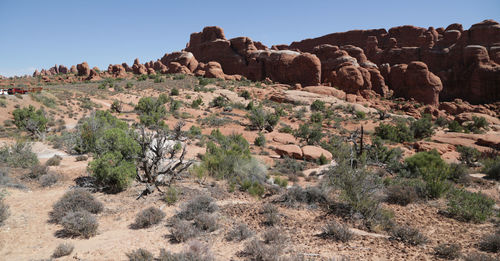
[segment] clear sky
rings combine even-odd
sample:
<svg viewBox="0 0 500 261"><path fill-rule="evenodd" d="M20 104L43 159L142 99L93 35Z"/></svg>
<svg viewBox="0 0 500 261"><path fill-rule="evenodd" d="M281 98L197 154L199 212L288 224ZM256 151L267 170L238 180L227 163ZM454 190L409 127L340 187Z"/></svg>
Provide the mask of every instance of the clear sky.
<svg viewBox="0 0 500 261"><path fill-rule="evenodd" d="M292 41L321 36L329 33L358 29L389 28L395 26L409 24L424 27L444 27L455 22L462 23L465 29L485 19L494 19L500 22L500 0L457 0L453 1L435 0L423 0L415 1L403 0L393 1L354 0L348 1L318 0L299 1L291 0L218 1L178 0L174 1L104 0L100 1L88 0L31 0L0 0L0 75L8 76L30 74L36 69L49 68L55 64L73 65L86 60L91 67L96 66L106 70L107 65L125 62L131 64L137 56L141 62L159 59L164 53L182 50L188 41L191 33L201 31L204 26L217 25L224 29L227 38L246 36L270 46L274 44L290 44Z"/></svg>

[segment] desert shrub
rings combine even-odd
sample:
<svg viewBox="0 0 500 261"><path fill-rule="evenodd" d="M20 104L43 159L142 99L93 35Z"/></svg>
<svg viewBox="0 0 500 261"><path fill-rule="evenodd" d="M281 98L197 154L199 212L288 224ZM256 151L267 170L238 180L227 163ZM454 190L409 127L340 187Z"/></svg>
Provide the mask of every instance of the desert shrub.
<svg viewBox="0 0 500 261"><path fill-rule="evenodd" d="M448 128L449 132L462 132L463 130L463 128L457 121L453 120L448 123Z"/></svg>
<svg viewBox="0 0 500 261"><path fill-rule="evenodd" d="M413 178L420 177L426 182L426 192L428 197L433 198L440 198L450 187L447 181L449 174L449 166L442 160L437 151L433 150L428 152L420 152L410 157L405 159L405 167L408 176Z"/></svg>
<svg viewBox="0 0 500 261"><path fill-rule="evenodd" d="M297 174L301 172L305 169L306 165L306 163L302 161L298 161L292 158L286 157L284 157L283 160L276 161L276 163L274 169L275 170L281 173L286 174Z"/></svg>
<svg viewBox="0 0 500 261"><path fill-rule="evenodd" d="M365 146L366 156L368 162L379 163L386 164L388 169L396 169L400 163L399 163L402 156L402 151L399 147L389 149L388 147L384 146L382 140L377 137L372 140L372 144L368 146Z"/></svg>
<svg viewBox="0 0 500 261"><path fill-rule="evenodd" d="M207 245L195 240L190 240L188 244L184 250L179 253L172 253L163 249L162 249L158 258L158 261L214 261L215 259L213 255Z"/></svg>
<svg viewBox="0 0 500 261"><path fill-rule="evenodd" d="M203 100L201 98L197 98L197 99L192 101L191 105L191 109L192 108L196 109L199 108L199 106L203 105Z"/></svg>
<svg viewBox="0 0 500 261"><path fill-rule="evenodd" d="M432 136L434 132L433 125L431 121L431 115L427 114L424 114L423 117L417 120L412 122L410 125L410 130L412 133L414 138L418 140L424 138Z"/></svg>
<svg viewBox="0 0 500 261"><path fill-rule="evenodd" d="M130 226L135 229L147 228L151 226L155 225L161 222L161 220L165 217L165 213L159 209L154 207L150 207L140 212L136 215L135 222Z"/></svg>
<svg viewBox="0 0 500 261"><path fill-rule="evenodd" d="M427 242L427 238L423 235L416 229L411 227L405 226L396 226L390 231L391 237L391 239L397 240L410 245L418 245L423 244Z"/></svg>
<svg viewBox="0 0 500 261"><path fill-rule="evenodd" d="M449 166L449 175L448 179L456 183L461 184L468 184L470 181L470 177L468 174L468 169L466 165L465 164L461 164L451 163Z"/></svg>
<svg viewBox="0 0 500 261"><path fill-rule="evenodd" d="M246 100L250 99L251 97L251 95L249 91L247 90L245 90L238 95Z"/></svg>
<svg viewBox="0 0 500 261"><path fill-rule="evenodd" d="M25 107L21 109L15 109L12 113L14 117L14 123L20 130L24 130L29 132L34 135L41 137L46 130L48 121L44 111L40 109L36 110L31 104L29 107Z"/></svg>
<svg viewBox="0 0 500 261"><path fill-rule="evenodd" d="M279 125L283 126L277 131L281 133L286 133L293 134L294 131L292 130L294 129L290 128L292 127L286 124L282 123Z"/></svg>
<svg viewBox="0 0 500 261"><path fill-rule="evenodd" d="M229 241L242 241L248 238L253 235L253 232L249 229L247 225L243 223L241 223L237 225L230 231L228 233L226 236L226 240Z"/></svg>
<svg viewBox="0 0 500 261"><path fill-rule="evenodd" d="M248 242L245 246L244 250L242 252L243 255L248 257L251 260L262 260L260 261L269 260L278 260L278 258L281 252L282 251L280 246L272 245L267 245L257 239L254 238L254 239Z"/></svg>
<svg viewBox="0 0 500 261"><path fill-rule="evenodd" d="M54 173L50 173L43 175L39 178L39 182L42 187L48 187L53 185L57 183L59 179L59 175L58 175Z"/></svg>
<svg viewBox="0 0 500 261"><path fill-rule="evenodd" d="M30 172L25 175L25 178L32 179L37 179L44 175L48 173L48 168L46 165L42 165L38 164L36 165L34 165L30 170Z"/></svg>
<svg viewBox="0 0 500 261"><path fill-rule="evenodd" d="M80 156L76 156L75 159L77 161L85 161L89 158L87 156L83 155L78 155Z"/></svg>
<svg viewBox="0 0 500 261"><path fill-rule="evenodd" d="M497 230L496 233L486 235L480 240L479 245L479 249L486 252L498 253L500 249L500 230Z"/></svg>
<svg viewBox="0 0 500 261"><path fill-rule="evenodd" d="M114 100L110 107L110 111L112 112L121 113L123 108L122 107L122 102L117 100Z"/></svg>
<svg viewBox="0 0 500 261"><path fill-rule="evenodd" d="M268 225L269 226L273 226L279 223L280 221L280 215L278 210L277 207L269 203L265 204L264 204L261 210L261 213L264 217L264 224Z"/></svg>
<svg viewBox="0 0 500 261"><path fill-rule="evenodd" d="M329 183L340 190L341 194L341 199L346 203L349 208L351 215L359 215L364 218L365 224L368 228L380 227L385 228L391 225L390 217L380 206L381 200L375 195L383 188L379 178L365 168L361 166L358 168L351 168L348 161L340 161L339 165L327 171L327 175Z"/></svg>
<svg viewBox="0 0 500 261"><path fill-rule="evenodd" d="M498 155L497 157L489 159L483 160L484 168L483 166L482 172L486 174L487 176L487 178L498 180L500 180L500 158Z"/></svg>
<svg viewBox="0 0 500 261"><path fill-rule="evenodd" d="M217 96L211 101L210 105L211 107L215 107L222 108L227 106L229 102L225 97L221 96Z"/></svg>
<svg viewBox="0 0 500 261"><path fill-rule="evenodd" d="M386 124L382 123L378 126L375 129L375 135L384 140L389 140L395 142L400 143L413 140L413 135L411 131L405 123L401 121L399 121L396 125Z"/></svg>
<svg viewBox="0 0 500 261"><path fill-rule="evenodd" d="M268 229L261 235L265 244L279 245L283 245L284 244L286 240L286 236L281 232L281 230L275 227L273 227Z"/></svg>
<svg viewBox="0 0 500 261"><path fill-rule="evenodd" d="M322 123L322 122L324 118L323 119L323 114L320 112L315 112L313 113L312 113L310 117L310 121L313 123L318 123L318 124Z"/></svg>
<svg viewBox="0 0 500 261"><path fill-rule="evenodd" d="M123 158L123 156L118 152L108 152L101 156L100 156L89 163L89 167L88 168L98 183L104 186L105 190L111 193L114 193L122 191L128 187L132 182L136 176L136 167L134 163Z"/></svg>
<svg viewBox="0 0 500 261"><path fill-rule="evenodd" d="M89 212L85 210L75 211L75 212L71 211L66 214L61 220L61 224L63 227L66 234L73 236L81 236L88 239L89 238L96 235L98 227L98 222L94 215Z"/></svg>
<svg viewBox="0 0 500 261"><path fill-rule="evenodd" d="M391 203L392 204L397 204L403 206L405 206L418 200L418 194L415 188L415 187L408 186L404 185L393 185L387 188L387 202Z"/></svg>
<svg viewBox="0 0 500 261"><path fill-rule="evenodd" d="M355 118L358 119L365 119L366 117L366 113L362 111L355 111Z"/></svg>
<svg viewBox="0 0 500 261"><path fill-rule="evenodd" d="M250 121L250 128L255 129L260 131L267 130L271 132L278 123L279 121L279 116L275 113L267 111L261 106L254 108L248 113L247 117Z"/></svg>
<svg viewBox="0 0 500 261"><path fill-rule="evenodd" d="M439 117L435 120L434 124L440 127L443 127L447 125L448 124L448 120L445 118L441 116Z"/></svg>
<svg viewBox="0 0 500 261"><path fill-rule="evenodd" d="M0 197L0 226L2 226L9 216L10 215L9 206L4 202L3 198Z"/></svg>
<svg viewBox="0 0 500 261"><path fill-rule="evenodd" d="M449 260L453 260L461 256L461 251L460 253L461 248L460 245L452 243L453 244L441 244L435 247L434 250L434 254L439 258L441 258Z"/></svg>
<svg viewBox="0 0 500 261"><path fill-rule="evenodd" d="M474 252L467 255L463 256L463 260L466 261L498 261L498 259L490 256L486 254L475 252Z"/></svg>
<svg viewBox="0 0 500 261"><path fill-rule="evenodd" d="M178 112L178 111L181 107L182 106L182 102L177 100L172 100L170 105L169 110L171 113L175 113Z"/></svg>
<svg viewBox="0 0 500 261"><path fill-rule="evenodd" d="M212 214L213 215L206 213L201 213L194 218L194 225L200 230L210 232L217 230L218 226L218 224L216 216Z"/></svg>
<svg viewBox="0 0 500 261"><path fill-rule="evenodd" d="M57 246L52 255L53 258L59 258L61 257L70 255L74 249L74 245L70 243L62 243Z"/></svg>
<svg viewBox="0 0 500 261"><path fill-rule="evenodd" d="M179 193L175 187L169 187L166 192L164 198L163 198L165 202L169 205L171 205L175 204L178 200L178 195Z"/></svg>
<svg viewBox="0 0 500 261"><path fill-rule="evenodd" d="M288 186L288 180L284 178L279 177L275 177L273 181L274 184L279 186L285 188Z"/></svg>
<svg viewBox="0 0 500 261"><path fill-rule="evenodd" d="M489 128L489 124L484 117L480 117L472 116L472 122L469 123L465 125L465 129L469 132L477 133L481 133L488 129Z"/></svg>
<svg viewBox="0 0 500 261"><path fill-rule="evenodd" d="M102 203L97 200L93 197L91 193L84 189L75 189L67 192L53 205L53 209L50 215L52 222L59 223L61 220L67 213L72 212L82 211L84 210L94 214L100 213L103 209Z"/></svg>
<svg viewBox="0 0 500 261"><path fill-rule="evenodd" d="M178 218L188 220L192 220L197 216L203 213L212 213L216 211L218 207L215 203L213 198L209 197L210 196L201 195L189 201L184 205L182 209L177 215Z"/></svg>
<svg viewBox="0 0 500 261"><path fill-rule="evenodd" d="M195 237L197 236L199 232L189 221L179 219L175 219L172 223L171 230L171 238L177 242L184 242L191 238Z"/></svg>
<svg viewBox="0 0 500 261"><path fill-rule="evenodd" d="M326 107L324 102L320 100L316 100L310 105L310 109L313 111L325 111Z"/></svg>
<svg viewBox="0 0 500 261"><path fill-rule="evenodd" d="M30 168L40 163L36 154L32 152L32 148L30 143L17 141L16 143L10 146L6 145L0 148L0 162L7 164L7 166L15 168Z"/></svg>
<svg viewBox="0 0 500 261"><path fill-rule="evenodd" d="M167 113L166 109L164 105L167 101L167 97L165 95L161 95L157 98L149 97L144 97L140 99L135 109L138 113L141 124L142 124L148 127L154 126L160 124Z"/></svg>
<svg viewBox="0 0 500 261"><path fill-rule="evenodd" d="M340 224L334 221L327 223L322 229L322 231L321 236L325 238L332 239L336 241L347 242L352 239L352 238L354 234L350 231L349 227L344 224Z"/></svg>
<svg viewBox="0 0 500 261"><path fill-rule="evenodd" d="M154 257L152 253L147 250L140 248L138 249L126 254L129 260L130 261L153 261L154 259Z"/></svg>
<svg viewBox="0 0 500 261"><path fill-rule="evenodd" d="M299 138L304 141L308 144L311 145L318 144L324 136L323 131L322 133L321 125L317 124L313 124L311 127L311 124L303 124L298 126L300 127L295 131L294 136Z"/></svg>
<svg viewBox="0 0 500 261"><path fill-rule="evenodd" d="M304 203L309 205L326 203L327 199L324 193L317 187L309 187L303 188L299 186L294 186L291 188L289 188L283 197L283 202L288 206L294 206L298 203Z"/></svg>
<svg viewBox="0 0 500 261"><path fill-rule="evenodd" d="M204 171L210 175L220 179L226 179L235 184L239 184L243 190L250 188L260 190L260 186L266 179L267 170L265 166L251 156L248 142L240 135L234 135L225 136L215 129L209 137L216 142L211 141L207 143L207 151L202 158L202 164L198 167L202 172Z"/></svg>
<svg viewBox="0 0 500 261"><path fill-rule="evenodd" d="M476 222L484 222L492 214L495 201L487 196L480 193L469 192L465 190L461 189L455 189L450 192L448 196L448 206L447 210L449 214L460 220Z"/></svg>
<svg viewBox="0 0 500 261"><path fill-rule="evenodd" d="M129 89L133 87L135 85L131 82L127 82L125 86L126 89Z"/></svg>
<svg viewBox="0 0 500 261"><path fill-rule="evenodd" d="M472 147L462 146L460 145L456 147L457 150L460 154L459 160L465 164L467 164L469 166L473 166L475 162L477 162L479 158L480 154L480 152L476 149Z"/></svg>
<svg viewBox="0 0 500 261"><path fill-rule="evenodd" d="M266 142L266 140L265 136L261 133L259 133L259 135L255 138L254 143L257 146L261 147L265 146Z"/></svg>
<svg viewBox="0 0 500 261"><path fill-rule="evenodd" d="M54 155L53 157L49 158L45 164L47 166L59 166L62 160L62 157L58 155Z"/></svg>

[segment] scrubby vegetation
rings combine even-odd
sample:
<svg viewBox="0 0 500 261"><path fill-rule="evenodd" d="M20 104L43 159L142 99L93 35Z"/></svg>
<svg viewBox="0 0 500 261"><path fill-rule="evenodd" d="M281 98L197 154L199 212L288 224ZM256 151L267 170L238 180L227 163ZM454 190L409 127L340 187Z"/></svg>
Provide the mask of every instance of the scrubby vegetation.
<svg viewBox="0 0 500 261"><path fill-rule="evenodd" d="M29 107L25 107L20 109L15 109L12 113L14 117L14 124L21 130L27 131L34 136L41 138L43 138L47 128L48 119L45 112L41 109L36 110L36 108L31 105Z"/></svg>
<svg viewBox="0 0 500 261"><path fill-rule="evenodd" d="M53 258L59 258L61 257L70 255L73 251L74 249L74 245L70 243L62 243L57 246L52 255Z"/></svg>
<svg viewBox="0 0 500 261"><path fill-rule="evenodd" d="M131 226L131 227L136 229L147 228L156 224L160 223L165 216L165 213L159 209L154 207L150 207L138 213L136 217L135 221Z"/></svg>
<svg viewBox="0 0 500 261"><path fill-rule="evenodd" d="M81 210L79 211L70 211L64 216L60 222L64 229L64 233L70 236L80 236L88 239L89 238L97 234L98 224L96 217L89 212L85 210Z"/></svg>
<svg viewBox="0 0 500 261"><path fill-rule="evenodd" d="M330 222L323 227L322 230L321 236L325 238L332 239L336 241L346 242L352 239L353 238L353 234L347 226L343 224L340 224L336 222Z"/></svg>
<svg viewBox="0 0 500 261"><path fill-rule="evenodd" d="M38 158L36 154L32 152L32 148L31 144L23 141L19 141L14 144L10 146L5 145L0 148L0 163L4 163L8 166L11 167L30 168L39 164Z"/></svg>
<svg viewBox="0 0 500 261"><path fill-rule="evenodd" d="M495 202L494 200L480 193L475 193L466 191L462 189L456 189L451 191L448 196L448 210L449 214L455 217L460 220L476 222L483 222L492 215Z"/></svg>
<svg viewBox="0 0 500 261"><path fill-rule="evenodd" d="M103 211L103 207L102 203L95 199L91 193L84 189L75 189L67 192L53 205L53 209L50 213L51 221L57 223L59 223L64 216L71 212L83 211L87 211L93 214L97 214Z"/></svg>

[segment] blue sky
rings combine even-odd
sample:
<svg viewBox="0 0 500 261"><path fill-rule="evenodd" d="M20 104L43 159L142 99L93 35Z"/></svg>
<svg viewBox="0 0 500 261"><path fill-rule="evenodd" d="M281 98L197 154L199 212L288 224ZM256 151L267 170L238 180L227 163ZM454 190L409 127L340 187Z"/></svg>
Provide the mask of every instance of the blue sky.
<svg viewBox="0 0 500 261"><path fill-rule="evenodd" d="M223 28L227 37L247 36L270 46L274 44L289 44L293 41L324 35L330 33L358 29L389 28L395 26L409 24L424 27L444 27L455 22L463 23L465 29L485 19L494 19L500 22L500 0L451 1L437 0L403 1L337 1L319 0L297 1L292 0L216 1L172 1L86 0L82 1L60 0L46 1L0 0L0 75L9 76L31 73L36 69L49 68L55 64L63 64L68 66L87 61L91 67L96 66L106 70L107 65L125 62L131 64L137 56L141 62L158 59L165 53L183 49L188 41L191 33L201 31L204 26L217 25Z"/></svg>

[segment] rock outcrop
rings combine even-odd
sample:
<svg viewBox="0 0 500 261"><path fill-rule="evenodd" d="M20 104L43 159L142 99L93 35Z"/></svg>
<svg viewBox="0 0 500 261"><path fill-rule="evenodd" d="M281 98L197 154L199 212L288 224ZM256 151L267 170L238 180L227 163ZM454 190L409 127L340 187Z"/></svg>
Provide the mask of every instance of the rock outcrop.
<svg viewBox="0 0 500 261"><path fill-rule="evenodd" d="M90 68L86 61L76 66L78 74L78 76L89 76L90 72Z"/></svg>

